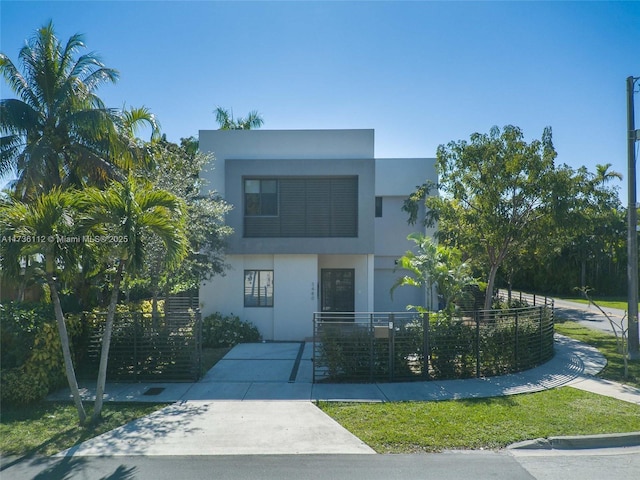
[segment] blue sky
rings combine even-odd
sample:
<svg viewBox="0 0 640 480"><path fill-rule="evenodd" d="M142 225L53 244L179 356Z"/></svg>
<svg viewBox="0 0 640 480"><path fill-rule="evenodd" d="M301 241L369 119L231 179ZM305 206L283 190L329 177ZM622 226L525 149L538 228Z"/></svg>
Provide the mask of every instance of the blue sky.
<svg viewBox="0 0 640 480"><path fill-rule="evenodd" d="M214 107L232 108L237 117L257 108L265 120L264 129L375 128L377 157L434 157L438 145L507 124L520 125L528 140L539 138L545 126L552 126L559 162L594 170L597 163L613 163L613 169L625 175L620 197L626 201L626 77L640 75L640 2L351 2L329 1L316 2L108 1L0 1L0 50L16 61L18 50L37 28L52 19L61 40L75 33L84 33L88 50L97 51L106 65L120 71L121 81L98 91L109 107L146 106L157 115L169 140L195 135L201 129L216 128ZM4 83L0 84L2 99L11 95ZM640 94L636 95L637 113L640 109Z"/></svg>

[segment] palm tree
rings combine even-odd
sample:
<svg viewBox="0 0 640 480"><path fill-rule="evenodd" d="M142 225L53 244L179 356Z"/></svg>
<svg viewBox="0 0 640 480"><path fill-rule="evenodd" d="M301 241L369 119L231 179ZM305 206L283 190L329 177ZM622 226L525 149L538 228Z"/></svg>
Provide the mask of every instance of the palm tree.
<svg viewBox="0 0 640 480"><path fill-rule="evenodd" d="M66 377L77 409L80 425L84 424L86 415L81 399L71 355L70 344L58 292L58 275L66 273L75 269L77 256L77 243L63 241L68 238L75 238L74 233L73 207L74 191L63 191L57 187L27 203L5 196L0 203L0 235L7 240L0 243L0 255L5 273L11 274L20 269L20 264L28 260L42 265L38 270L44 278L49 288L62 347Z"/></svg>
<svg viewBox="0 0 640 480"><path fill-rule="evenodd" d="M234 120L233 113L228 110L221 107L217 107L214 111L216 118L221 130L247 130L259 128L263 125L264 121L261 115L256 110L249 112L246 118L238 117L240 118Z"/></svg>
<svg viewBox="0 0 640 480"><path fill-rule="evenodd" d="M595 179L596 183L603 186L610 181L614 179L622 180L624 176L620 173L615 171L611 171L610 169L612 165L611 163L603 164L596 164L596 177Z"/></svg>
<svg viewBox="0 0 640 480"><path fill-rule="evenodd" d="M137 182L132 177L123 182L114 182L105 190L94 188L88 188L82 191L79 207L88 211L85 226L99 233L107 234L114 239L111 245L111 250L117 261L117 267L103 335L93 418L94 423L100 419L102 408L110 343L121 281L124 272L133 273L141 269L144 259L144 251L150 235L159 239L166 250L165 259L169 267L175 266L186 256L188 243L184 231L184 208L181 200L169 192L162 190L153 190L150 185Z"/></svg>
<svg viewBox="0 0 640 480"><path fill-rule="evenodd" d="M38 31L19 52L19 59L22 64L22 73L5 53L0 53L0 72L17 97L0 101L0 176L16 171L17 177L14 187L22 199L32 196L38 191L47 191L56 186L77 186L103 184L114 178L124 179L117 167L128 169L135 160L139 160L140 149L132 148L132 140L137 125L146 121L157 137L157 124L148 110L144 108L121 112L107 108L96 94L97 88L106 83L116 83L119 74L116 70L105 67L94 53L75 56L85 46L81 35L73 35L64 46L55 35L53 24L49 23Z"/></svg>
<svg viewBox="0 0 640 480"><path fill-rule="evenodd" d="M84 45L82 35L72 35L64 47L55 35L53 24L49 23L37 32L20 51L19 58L23 67L23 75L5 54L0 54L0 72L18 98L0 100L0 130L3 136L0 140L0 175L15 169L18 175L16 187L23 199L37 190L48 190L55 186L78 183L81 178L105 178L115 174L113 165L106 159L104 152L115 135L115 112L106 108L95 92L100 85L118 80L118 72L103 65L94 53L74 57Z"/></svg>

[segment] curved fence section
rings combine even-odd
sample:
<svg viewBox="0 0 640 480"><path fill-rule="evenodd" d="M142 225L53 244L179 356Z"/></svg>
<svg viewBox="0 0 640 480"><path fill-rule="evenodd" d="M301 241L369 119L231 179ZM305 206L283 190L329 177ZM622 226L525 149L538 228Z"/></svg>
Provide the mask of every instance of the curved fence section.
<svg viewBox="0 0 640 480"><path fill-rule="evenodd" d="M314 313L313 382L365 382L456 379L500 375L529 369L548 361L553 355L553 339L554 329L553 306L545 303L540 305L489 311L457 312L454 317L440 313L420 314L411 312L365 313Z"/></svg>

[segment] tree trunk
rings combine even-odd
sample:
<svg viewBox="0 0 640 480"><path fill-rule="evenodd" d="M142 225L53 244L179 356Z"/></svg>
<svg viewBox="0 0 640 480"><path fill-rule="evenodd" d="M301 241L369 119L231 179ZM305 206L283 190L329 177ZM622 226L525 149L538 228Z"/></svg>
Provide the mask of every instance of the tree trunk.
<svg viewBox="0 0 640 480"><path fill-rule="evenodd" d="M92 421L95 423L99 421L101 417L101 412L103 405L103 399L106 382L106 378L109 352L115 314L119 293L119 289L123 273L124 261L121 259L115 276L112 295L109 305L103 334L101 352L98 375L95 401Z"/></svg>
<svg viewBox="0 0 640 480"><path fill-rule="evenodd" d="M157 288L154 288L153 292L152 301L152 323L154 330L158 328L158 321L159 317L158 306L158 292Z"/></svg>
<svg viewBox="0 0 640 480"><path fill-rule="evenodd" d="M62 347L66 376L74 402L78 412L79 424L84 425L86 418L86 413L83 406L76 377L70 349L70 344L63 313L54 279L51 274L47 274L47 282L49 286L52 300L54 305L54 310L60 339Z"/></svg>
<svg viewBox="0 0 640 480"><path fill-rule="evenodd" d="M485 297L484 310L490 310L492 305L492 297L494 289L495 284L495 280L499 266L496 264L492 264L490 269L487 288L486 290Z"/></svg>

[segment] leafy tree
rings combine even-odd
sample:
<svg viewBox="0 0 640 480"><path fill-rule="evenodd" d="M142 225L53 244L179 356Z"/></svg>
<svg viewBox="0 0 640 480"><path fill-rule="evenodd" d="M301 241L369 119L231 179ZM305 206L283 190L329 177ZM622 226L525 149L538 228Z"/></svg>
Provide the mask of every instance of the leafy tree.
<svg viewBox="0 0 640 480"><path fill-rule="evenodd" d="M619 199L617 188L608 184L611 179L619 178L619 174L609 171L610 165L597 165L595 174L582 167L576 170L564 166L556 170L557 180L553 186L557 197L565 197L560 214L544 219L548 223L536 231L550 233L543 238L529 237L522 246L521 261L514 257L509 263L509 276L523 288L567 293L571 293L575 285L591 285L602 293L614 293L624 289L626 278L624 274L626 266L625 215Z"/></svg>
<svg viewBox="0 0 640 480"><path fill-rule="evenodd" d="M39 267L33 270L43 277L49 289L62 346L66 377L78 412L79 423L83 425L87 417L80 396L70 349L70 343L59 295L60 276L76 269L79 243L75 241L77 232L73 217L74 191L63 191L58 187L54 187L51 191L41 194L28 203L13 199L7 198L0 202L0 253L3 271L14 275L20 268L20 262L28 260Z"/></svg>
<svg viewBox="0 0 640 480"><path fill-rule="evenodd" d="M93 420L99 420L102 408L110 343L120 286L124 272L133 273L142 269L145 257L144 251L150 237L157 237L166 249L165 262L170 267L174 267L184 258L187 248L187 241L184 230L184 207L179 198L169 192L153 189L151 185L130 178L124 182L112 182L106 190L88 188L82 191L78 203L81 209L88 213L83 223L86 229L113 239L110 250L117 266L103 335Z"/></svg>
<svg viewBox="0 0 640 480"><path fill-rule="evenodd" d="M216 120L221 130L247 130L260 128L263 125L264 121L261 115L256 110L249 112L246 118L240 117L234 120L233 113L228 110L221 107L217 107L214 111L216 115Z"/></svg>
<svg viewBox="0 0 640 480"><path fill-rule="evenodd" d="M139 173L159 188L170 192L183 200L186 206L186 229L189 242L189 252L177 269L172 270L170 274L163 266L164 248L158 243L151 244L147 250L148 256L146 272L134 281L151 289L154 307L159 295L197 289L202 282L223 271L225 267L224 258L225 240L232 230L224 224L224 217L231 207L214 192L206 192L206 183L199 173L213 162L211 156L200 153L194 145L194 139L181 139L180 146L163 140L151 146L155 166L153 170Z"/></svg>
<svg viewBox="0 0 640 480"><path fill-rule="evenodd" d="M438 220L441 234L450 244L458 247L481 268L487 279L487 292L484 308L490 309L498 269L513 252L517 245L531 237L564 199L554 197L555 190L551 187L556 182L554 160L556 156L550 127L545 129L541 139L526 143L522 131L516 126L506 126L502 131L497 127L493 127L488 134L474 133L468 142L462 140L439 146L437 152L437 164L441 197L427 196L429 189L424 187L409 199L404 208L410 213L410 221L415 222L416 201L426 198L429 222Z"/></svg>

